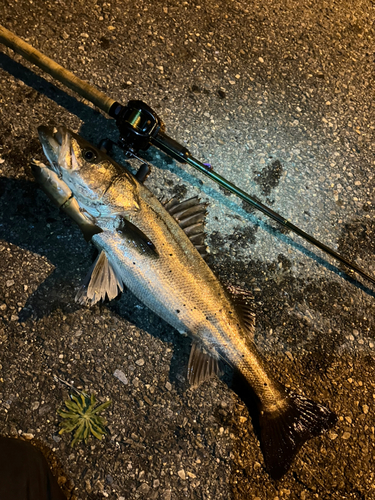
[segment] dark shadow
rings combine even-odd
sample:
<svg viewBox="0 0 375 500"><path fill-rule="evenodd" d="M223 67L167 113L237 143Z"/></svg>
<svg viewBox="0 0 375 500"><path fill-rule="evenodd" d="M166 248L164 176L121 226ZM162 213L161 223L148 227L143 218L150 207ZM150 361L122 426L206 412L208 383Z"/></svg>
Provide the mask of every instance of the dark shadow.
<svg viewBox="0 0 375 500"><path fill-rule="evenodd" d="M93 133L93 129L101 131L105 130L107 135L117 137L118 133L115 125L115 121L107 118L98 111L85 104L58 87L19 63L15 61L5 54L0 51L0 68L35 90L39 93L44 95L69 112L75 115L84 122L80 134L88 140L92 140ZM94 121L96 126L91 128Z"/></svg>
<svg viewBox="0 0 375 500"><path fill-rule="evenodd" d="M110 138L116 142L118 138L118 132L114 120L107 118L96 110L84 104L46 80L12 59L4 53L0 53L0 67L38 92L43 94L71 113L76 115L84 122L80 131L80 135L94 144L98 144L103 138ZM260 226L262 229L310 258L371 296L375 297L375 291L366 284L361 283L344 272L301 244L295 241L282 232L282 228L276 228L258 218L239 206L235 206L223 193L204 184L201 180L190 173L162 152L158 151L159 155L156 159L155 148L151 149L141 155L160 169L172 171L184 181L208 194L222 206L248 220L249 224Z"/></svg>
<svg viewBox="0 0 375 500"><path fill-rule="evenodd" d="M159 150L159 158L155 158L153 149L151 149L143 155L147 160L162 170L168 170L174 173L185 182L195 187L215 200L219 205L224 206L231 212L234 212L249 222L254 227L261 227L263 231L275 237L287 245L310 258L320 265L339 276L357 288L363 291L370 296L375 297L375 290L369 287L367 283L360 282L335 265L330 263L321 256L317 255L314 251L310 250L300 243L288 236L289 230L285 233L285 228L280 226L275 222L265 222L257 217L258 212L254 209L254 214L235 204L224 194L219 189L213 189L204 183L197 177L189 173L190 166L182 167L176 162ZM339 266L343 266L340 262Z"/></svg>
<svg viewBox="0 0 375 500"><path fill-rule="evenodd" d="M80 231L71 220L56 208L38 187L35 182L0 177L0 239L46 258L56 268L38 287L36 291L28 298L25 305L18 315L21 323L31 318L40 319L57 309L67 314L83 307L75 303L74 298L78 287L85 276L94 258L95 249L85 242ZM184 382L182 366L187 365L191 340L179 334L165 322L142 304L130 291L125 291L123 299L114 301L101 307L108 307L138 327L167 343L173 345L173 354L170 373L171 382L182 388Z"/></svg>

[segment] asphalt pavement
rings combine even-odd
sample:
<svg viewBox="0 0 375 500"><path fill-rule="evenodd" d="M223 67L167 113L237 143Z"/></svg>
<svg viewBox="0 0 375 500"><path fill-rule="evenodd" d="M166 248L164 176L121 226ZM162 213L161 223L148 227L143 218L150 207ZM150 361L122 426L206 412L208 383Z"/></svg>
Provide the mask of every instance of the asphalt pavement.
<svg viewBox="0 0 375 500"><path fill-rule="evenodd" d="M154 148L144 155L155 166L145 184L160 198L198 196L209 202L206 230L211 265L221 280L253 291L256 317L255 341L275 376L288 387L328 406L339 417L335 428L305 444L287 475L276 483L268 475L247 408L231 390L231 370L223 365L222 375L191 391L185 379L191 341L179 335L126 291L120 300L89 309L73 303L75 292L91 264L93 253L76 226L54 207L33 181L30 159L44 160L36 129L40 125L63 124L97 145L102 138L118 139L114 121L1 44L0 61L0 434L26 438L45 451L53 470L69 498L87 499L236 500L375 499L375 286L249 206L190 167L175 162ZM0 5L1 24L120 103L141 98L164 119L167 133L223 176L375 277L374 101L375 9L373 1L238 1L220 0L172 2L128 1L20 0ZM107 438L71 447L68 434L59 435L59 410L70 391L61 380L112 404L103 414L108 421ZM126 162L120 150L114 150L116 161Z"/></svg>

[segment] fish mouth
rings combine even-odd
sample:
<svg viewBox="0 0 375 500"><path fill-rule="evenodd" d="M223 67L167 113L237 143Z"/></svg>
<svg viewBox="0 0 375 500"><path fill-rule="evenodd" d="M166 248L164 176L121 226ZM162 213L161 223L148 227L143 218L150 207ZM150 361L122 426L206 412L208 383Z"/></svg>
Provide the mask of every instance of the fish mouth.
<svg viewBox="0 0 375 500"><path fill-rule="evenodd" d="M58 173L62 165L62 160L66 158L66 154L70 148L71 138L69 130L62 126L54 127L44 126L42 125L38 127L38 135L43 148L44 153L50 163L52 168Z"/></svg>

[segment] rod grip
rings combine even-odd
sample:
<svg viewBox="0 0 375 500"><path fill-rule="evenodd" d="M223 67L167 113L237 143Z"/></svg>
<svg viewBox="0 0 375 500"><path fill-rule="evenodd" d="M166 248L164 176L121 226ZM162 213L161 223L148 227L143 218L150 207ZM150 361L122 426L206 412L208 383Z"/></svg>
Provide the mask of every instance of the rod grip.
<svg viewBox="0 0 375 500"><path fill-rule="evenodd" d="M75 92L95 105L108 114L111 106L116 102L87 82L79 78L69 71L28 44L4 27L0 25L0 42L21 55L30 62L36 65Z"/></svg>

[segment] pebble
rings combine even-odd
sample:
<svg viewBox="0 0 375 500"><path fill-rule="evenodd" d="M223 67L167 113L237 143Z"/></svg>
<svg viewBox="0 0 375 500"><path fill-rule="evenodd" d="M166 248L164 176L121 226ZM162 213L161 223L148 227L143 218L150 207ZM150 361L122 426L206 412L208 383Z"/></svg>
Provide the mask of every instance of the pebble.
<svg viewBox="0 0 375 500"><path fill-rule="evenodd" d="M160 481L157 479L156 478L153 482L153 488L158 488L160 484Z"/></svg>
<svg viewBox="0 0 375 500"><path fill-rule="evenodd" d="M165 490L162 496L162 500L171 500L171 490Z"/></svg>
<svg viewBox="0 0 375 500"><path fill-rule="evenodd" d="M34 434L30 433L22 433L22 437L28 440L32 440L34 438Z"/></svg>
<svg viewBox="0 0 375 500"><path fill-rule="evenodd" d="M15 282L13 281L15 280L7 280L6 282L6 286L9 287L13 286Z"/></svg>
<svg viewBox="0 0 375 500"><path fill-rule="evenodd" d="M342 439L347 440L349 439L351 435L350 432L344 432L343 436L342 434Z"/></svg>
<svg viewBox="0 0 375 500"><path fill-rule="evenodd" d="M142 366L146 363L145 362L143 358L138 359L140 360L135 361L135 365L136 363L138 366Z"/></svg>
<svg viewBox="0 0 375 500"><path fill-rule="evenodd" d="M369 406L367 405L363 405L362 407L364 415L365 414L367 414L369 410Z"/></svg>
<svg viewBox="0 0 375 500"><path fill-rule="evenodd" d="M38 409L40 405L41 404L37 401L33 403L32 402L31 409L34 411Z"/></svg>
<svg viewBox="0 0 375 500"><path fill-rule="evenodd" d="M129 382L127 378L124 373L120 370L116 369L113 375L125 385L127 385Z"/></svg>
<svg viewBox="0 0 375 500"><path fill-rule="evenodd" d="M146 494L149 492L150 488L150 487L147 483L143 483L137 490L137 493Z"/></svg>
<svg viewBox="0 0 375 500"><path fill-rule="evenodd" d="M165 385L165 388L169 391L171 391L172 390L172 386L168 380Z"/></svg>
<svg viewBox="0 0 375 500"><path fill-rule="evenodd" d="M179 472L178 470L178 475L182 480L186 480L186 475L184 470L182 468Z"/></svg>

